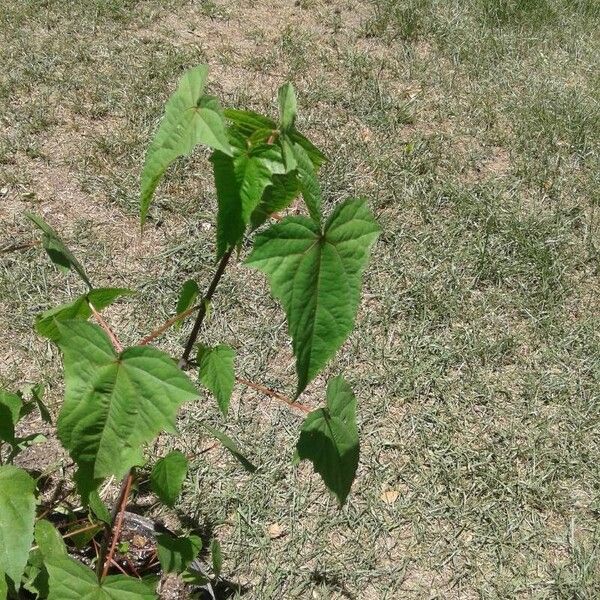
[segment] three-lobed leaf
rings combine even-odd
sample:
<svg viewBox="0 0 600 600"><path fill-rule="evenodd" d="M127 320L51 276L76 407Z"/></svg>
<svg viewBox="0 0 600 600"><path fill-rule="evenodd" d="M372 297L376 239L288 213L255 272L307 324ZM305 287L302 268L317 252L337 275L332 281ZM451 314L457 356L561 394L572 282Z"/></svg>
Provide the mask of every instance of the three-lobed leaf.
<svg viewBox="0 0 600 600"><path fill-rule="evenodd" d="M92 570L74 559L67 556L55 556L46 560L45 564L49 574L49 600L155 600L157 596L149 584L132 577L121 575L115 575L107 577L100 583Z"/></svg>
<svg viewBox="0 0 600 600"><path fill-rule="evenodd" d="M168 506L173 507L181 492L182 486L188 471L188 461L184 454L179 451L172 451L162 458L158 460L151 472L150 477L150 482L152 490L156 493L160 500Z"/></svg>
<svg viewBox="0 0 600 600"><path fill-rule="evenodd" d="M83 479L100 479L109 475L121 476L132 466L140 463L142 445L150 441L161 431L175 432L175 418L179 405L196 397L197 393L192 383L167 354L149 346L130 347L117 355L107 335L97 326L81 320L58 322L59 336L58 343L64 355L65 399L57 421L58 437L79 467Z"/></svg>
<svg viewBox="0 0 600 600"><path fill-rule="evenodd" d="M74 270L91 290L92 286L82 265L64 243L57 232L40 216L33 213L26 213L27 218L32 222L43 232L42 243L47 253L51 260L60 270L65 271Z"/></svg>
<svg viewBox="0 0 600 600"><path fill-rule="evenodd" d="M23 574L33 539L34 531L36 499L35 494L35 481L23 470L11 465L0 466L0 572L4 572L12 581L17 590L20 586L20 581Z"/></svg>
<svg viewBox="0 0 600 600"><path fill-rule="evenodd" d="M176 90L166 104L164 118L147 152L141 179L141 222L144 223L155 189L170 164L179 157L190 154L199 143L227 154L231 154L222 113L217 99L204 93L208 70L207 65L201 65L186 72L181 79Z"/></svg>
<svg viewBox="0 0 600 600"><path fill-rule="evenodd" d="M285 310L295 356L298 379L297 394L301 393L341 346L353 328L360 297L362 275L367 263L370 249L379 234L379 227L364 200L352 199L337 206L322 232L313 220L302 217L287 217L257 236L254 248L246 263L264 272L268 277L273 295L280 300Z"/></svg>
<svg viewBox="0 0 600 600"><path fill-rule="evenodd" d="M356 400L352 390L343 377L339 376L329 381L326 396L326 407L315 410L308 415L303 424L297 446L297 458L310 460L328 488L337 496L340 505L344 504L349 492L357 470L359 455L359 440L356 422Z"/></svg>
<svg viewBox="0 0 600 600"><path fill-rule="evenodd" d="M235 350L229 346L221 344L215 347L207 347L200 344L197 355L197 359L199 374L199 378L202 384L209 389L216 398L222 412L226 417L228 410L230 401L235 381L234 366L235 354Z"/></svg>
<svg viewBox="0 0 600 600"><path fill-rule="evenodd" d="M276 145L261 144L248 148L239 144L234 147L234 164L235 174L239 189L241 204L241 213L244 224L248 223L252 213L260 201L265 189L272 184L272 175L283 175L285 171L280 150Z"/></svg>

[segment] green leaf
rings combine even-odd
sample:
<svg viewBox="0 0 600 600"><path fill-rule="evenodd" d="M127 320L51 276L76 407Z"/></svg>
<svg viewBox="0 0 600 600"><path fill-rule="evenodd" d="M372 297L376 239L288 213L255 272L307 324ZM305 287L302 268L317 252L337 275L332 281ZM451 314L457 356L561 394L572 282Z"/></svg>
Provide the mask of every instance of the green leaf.
<svg viewBox="0 0 600 600"><path fill-rule="evenodd" d="M114 475L119 478L132 466L140 464L142 445L151 441L161 431L175 432L175 419L178 408L183 403L198 396L192 383L167 354L149 346L130 347L117 355L105 333L98 327L84 320L58 322L59 336L58 343L64 355L65 400L57 421L58 436L76 463L96 479Z"/></svg>
<svg viewBox="0 0 600 600"><path fill-rule="evenodd" d="M176 315L182 313L193 306L193 304L200 292L198 285L195 280L190 279L186 281L182 287L176 307ZM175 324L178 328L181 324L182 320L180 320Z"/></svg>
<svg viewBox="0 0 600 600"><path fill-rule="evenodd" d="M249 461L243 454L235 442L228 436L224 433L203 422L198 421L202 427L203 427L208 431L210 435L219 441L242 465L247 471L252 473L256 471L256 466Z"/></svg>
<svg viewBox="0 0 600 600"><path fill-rule="evenodd" d="M17 590L20 586L20 581L26 565L29 552L33 539L36 501L35 496L35 482L24 470L10 465L0 466L0 569L10 578Z"/></svg>
<svg viewBox="0 0 600 600"><path fill-rule="evenodd" d="M339 376L329 381L326 397L327 406L310 413L303 423L297 447L297 458L310 460L328 488L336 495L341 506L345 502L356 474L359 456L359 440L356 422L356 400L352 390L343 377Z"/></svg>
<svg viewBox="0 0 600 600"><path fill-rule="evenodd" d="M182 573L188 566L198 555L202 547L202 543L201 538L195 535L176 537L166 534L157 534L158 557L163 571L168 572Z"/></svg>
<svg viewBox="0 0 600 600"><path fill-rule="evenodd" d="M322 217L321 212L321 203L322 197L320 185L315 172L314 166L305 150L298 144L294 144L293 150L296 161L299 181L302 194L312 219L320 226Z"/></svg>
<svg viewBox="0 0 600 600"><path fill-rule="evenodd" d="M172 451L164 457L157 461L150 475L150 482L152 489L157 495L163 503L170 507L173 507L181 491L188 469L188 461L184 454L178 451Z"/></svg>
<svg viewBox="0 0 600 600"><path fill-rule="evenodd" d="M99 533L105 530L104 526L98 523L94 524L92 528L81 531L82 528L81 523L76 522L69 525L66 532L70 535L69 540L78 550L83 550L89 546L92 539Z"/></svg>
<svg viewBox="0 0 600 600"><path fill-rule="evenodd" d="M0 600L6 600L7 596L8 590L5 573L0 568Z"/></svg>
<svg viewBox="0 0 600 600"><path fill-rule="evenodd" d="M260 201L264 191L271 184L272 176L276 174L281 175L285 173L281 151L277 146L272 145L260 144L249 149L241 146L234 147L234 167L241 200L241 213L244 224L248 223L252 213Z"/></svg>
<svg viewBox="0 0 600 600"><path fill-rule="evenodd" d="M43 312L36 317L35 329L41 335L54 341L58 339L58 332L56 321L61 321L77 319L82 319L86 320L93 314L88 303L91 303L97 311L101 311L119 298L119 297L131 295L135 293L131 290L123 288L97 288L77 298L72 302L61 305Z"/></svg>
<svg viewBox="0 0 600 600"><path fill-rule="evenodd" d="M87 503L90 509L95 516L97 518L110 526L112 520L111 515L108 509L105 504L102 500L97 490L93 489L89 494L87 499Z"/></svg>
<svg viewBox="0 0 600 600"><path fill-rule="evenodd" d="M251 228L254 230L263 224L272 214L286 209L300 193L300 187L296 171L292 171L283 175L274 175L272 179L272 185L267 188L264 193L260 203L251 215Z"/></svg>
<svg viewBox="0 0 600 600"><path fill-rule="evenodd" d="M280 87L278 94L278 99L280 115L280 129L283 131L287 131L293 127L297 113L297 103L294 89L292 83L287 83Z"/></svg>
<svg viewBox="0 0 600 600"><path fill-rule="evenodd" d="M241 241L252 214L261 201L265 189L272 184L273 175L285 173L281 151L277 146L262 144L252 147L248 147L246 138L231 134L230 139L233 151L233 158L216 151L211 158L219 206L217 218L217 258L221 257L229 247L237 245Z"/></svg>
<svg viewBox="0 0 600 600"><path fill-rule="evenodd" d="M278 127L277 123L271 119L254 112L226 109L224 112L225 117L230 120L238 131L253 141L262 140L266 140L273 135L277 131ZM328 160L324 153L319 149L303 135L294 128L292 128L286 132L284 137L292 144L299 144L306 152L310 158L315 168L319 168L322 164Z"/></svg>
<svg viewBox="0 0 600 600"><path fill-rule="evenodd" d="M120 297L133 295L137 292L133 290L125 288L97 288L90 291L86 296L89 303L99 312L116 301Z"/></svg>
<svg viewBox="0 0 600 600"><path fill-rule="evenodd" d="M208 586L206 585L210 583L210 578L208 577L194 564L190 568L181 573L181 579L187 584L196 587ZM216 598L212 594L211 598Z"/></svg>
<svg viewBox="0 0 600 600"><path fill-rule="evenodd" d="M235 380L234 368L235 350L229 346L225 345L221 345L211 348L201 345L198 350L197 359L199 371L199 378L202 384L210 390L216 398L219 406L223 414L227 415L228 409Z"/></svg>
<svg viewBox="0 0 600 600"><path fill-rule="evenodd" d="M19 420L21 415L21 410L23 406L23 401L20 395L0 389L0 441L6 442L12 445L15 441L15 426Z"/></svg>
<svg viewBox="0 0 600 600"><path fill-rule="evenodd" d="M227 138L221 109L216 98L203 94L208 73L208 66L201 65L186 72L181 79L177 89L165 105L165 116L147 152L141 180L141 222L144 223L154 192L164 173L174 160L182 156L189 155L199 143L227 154L231 152Z"/></svg>
<svg viewBox="0 0 600 600"><path fill-rule="evenodd" d="M228 120L232 121L238 131L249 137L257 131L262 130L269 130L274 131L278 128L276 122L269 118L252 111L246 111L234 109L224 109L224 115Z"/></svg>
<svg viewBox="0 0 600 600"><path fill-rule="evenodd" d="M213 569L215 578L219 577L222 569L222 565L223 561L222 557L221 546L219 542L216 538L213 538L211 545L211 556Z"/></svg>
<svg viewBox="0 0 600 600"><path fill-rule="evenodd" d="M37 433L33 433L22 437L16 437L13 445L12 458L22 451L28 448L33 445L44 442L48 439L43 434Z"/></svg>
<svg viewBox="0 0 600 600"><path fill-rule="evenodd" d="M294 129L286 133L292 144L297 144L302 147L309 157L314 166L317 170L323 163L327 162L328 159L324 153L320 150L303 135Z"/></svg>
<svg viewBox="0 0 600 600"><path fill-rule="evenodd" d="M41 417L44 422L48 424L52 424L52 418L50 413L43 401L44 392L45 392L43 384L36 384L32 389L32 397L37 407Z"/></svg>
<svg viewBox="0 0 600 600"><path fill-rule="evenodd" d="M36 598L48 598L48 574L44 562L42 554L39 549L32 549L29 555L27 564L22 579L22 587L33 594Z"/></svg>
<svg viewBox="0 0 600 600"><path fill-rule="evenodd" d="M282 154L285 167L286 173L293 171L297 168L297 162L294 149L294 144L291 140L286 134L282 134L279 139L279 143L282 150Z"/></svg>
<svg viewBox="0 0 600 600"><path fill-rule="evenodd" d="M122 575L108 576L100 584L92 570L70 557L54 557L45 563L49 574L49 584L50 592L48 600L154 600L158 597L148 584L135 578Z"/></svg>
<svg viewBox="0 0 600 600"><path fill-rule="evenodd" d="M90 462L91 463L83 463L79 464L78 468L74 474L73 477L77 490L81 497L84 506L89 506L94 502L93 497L94 493L97 493L97 488L102 482L104 478L94 478L94 463Z"/></svg>
<svg viewBox="0 0 600 600"><path fill-rule="evenodd" d="M258 268L268 276L273 295L280 300L286 312L296 363L298 378L297 394L301 393L309 382L318 374L343 343L353 328L360 297L362 275L367 263L370 249L379 234L379 228L365 201L353 198L339 205L328 220L323 233L312 220L302 217L288 217L257 236L254 248L247 261L249 265Z"/></svg>
<svg viewBox="0 0 600 600"><path fill-rule="evenodd" d="M40 551L46 560L50 560L54 557L67 556L67 549L61 536L54 526L48 520L39 520L35 525L35 541Z"/></svg>
<svg viewBox="0 0 600 600"><path fill-rule="evenodd" d="M221 258L230 246L235 246L244 235L245 225L242 219L241 200L238 185L236 179L234 162L232 158L220 152L214 152L210 159L213 165L213 172L218 202L217 225L217 259Z"/></svg>
<svg viewBox="0 0 600 600"><path fill-rule="evenodd" d="M247 139L247 143L251 146L257 146L261 144L265 145L272 145L277 138L277 132L270 129L258 129L250 135ZM238 132L237 128L235 128Z"/></svg>
<svg viewBox="0 0 600 600"><path fill-rule="evenodd" d="M26 213L27 218L31 221L43 232L42 243L48 255L53 263L61 270L66 272L71 269L75 271L87 285L91 290L92 286L83 267L64 243L56 231L38 215L31 213Z"/></svg>

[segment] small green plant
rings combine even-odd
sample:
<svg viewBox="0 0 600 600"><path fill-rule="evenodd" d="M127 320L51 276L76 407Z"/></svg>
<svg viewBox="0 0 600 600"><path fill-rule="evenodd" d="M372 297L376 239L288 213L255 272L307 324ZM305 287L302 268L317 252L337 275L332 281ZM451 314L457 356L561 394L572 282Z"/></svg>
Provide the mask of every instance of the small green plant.
<svg viewBox="0 0 600 600"><path fill-rule="evenodd" d="M279 89L279 121L250 111L222 110L217 99L205 93L207 67L201 66L187 72L165 107L165 116L148 150L141 178L141 223L146 221L155 190L170 165L202 144L212 149L211 159L218 201L216 271L203 297L195 281L184 283L174 317L126 349L99 313L107 306L133 291L124 288L95 288L82 265L50 225L34 214L27 216L43 233L42 243L55 266L76 272L88 290L71 302L46 311L36 318L36 332L58 345L63 354L65 395L56 423L57 436L76 466L72 481L84 508L83 515L56 503L36 500L37 480L11 463L20 450L38 439L35 435L21 438L14 432L19 420L37 407L47 423L51 422L39 386L32 389L27 402L22 395L3 391L0 396L0 442L6 446L0 471L0 599L21 597L22 589L33 597L61 600L88 598L127 600L155 598L156 571L126 570L131 543L121 537L129 497L145 463L150 463L149 483L159 500L170 508L175 505L188 471L188 458L178 450L157 458L146 450L161 432L176 433L175 420L181 405L198 400L199 392L188 373L194 366L200 383L212 393L225 417L236 381L271 394L307 414L299 433L295 459L309 459L342 506L348 495L358 466L359 448L355 394L341 375L329 380L324 406L312 411L297 399L337 352L353 328L360 297L362 273L380 229L363 199L342 201L325 219L317 171L326 158L296 127L296 96L290 83ZM197 342L220 280L236 249L240 256L244 239L252 244L244 263L265 273L273 293L285 310L296 362L297 384L293 400L235 375L235 349L223 344L210 347ZM198 535L157 534L154 567L181 574L185 581L201 586L208 578L193 565L203 545ZM195 321L179 362L150 344L171 326L179 326L185 318L195 314ZM206 432L219 440L249 471L255 468L227 435L206 425ZM309 215L278 217L272 225L268 221L301 195ZM105 505L101 492L112 479L123 481L112 511ZM211 541L212 575L218 579L223 561L218 540ZM88 561L95 571L75 558L69 542L94 549ZM121 554L123 566L114 559ZM51 520L62 512L65 518Z"/></svg>

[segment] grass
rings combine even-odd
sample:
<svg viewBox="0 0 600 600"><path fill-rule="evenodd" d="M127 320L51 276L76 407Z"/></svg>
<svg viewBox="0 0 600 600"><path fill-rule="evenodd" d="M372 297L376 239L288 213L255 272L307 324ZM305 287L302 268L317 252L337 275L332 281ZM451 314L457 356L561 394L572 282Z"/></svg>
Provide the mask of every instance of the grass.
<svg viewBox="0 0 600 600"><path fill-rule="evenodd" d="M600 128L599 7L593 0L470 0L458 3L423 0L360 2L310 0L269 5L244 0L119 2L94 0L30 3L6 0L0 8L0 60L0 223L7 246L34 237L22 214L30 209L44 213L64 234L98 282L135 287L140 293L108 314L127 344L173 313L179 286L191 276L206 284L213 268L214 200L209 169L203 154L177 164L160 190L147 233L140 239L136 223L138 178L144 150L177 77L186 67L208 60L214 89L225 104L274 112L277 86L290 76L298 89L302 128L312 132L332 159L323 172L328 207L351 194L367 195L384 229L368 277L357 329L326 375L344 371L359 395L362 451L358 478L347 506L340 512L307 466L290 467L300 419L248 390L238 389L227 429L260 467L252 477L202 435L197 419L223 424L211 399L181 413L181 438L164 441L198 455L179 510L223 542L225 577L246 587L245 599L528 598L596 599L600 594L600 402L598 145ZM57 351L37 339L31 328L34 314L78 292L78 283L54 272L38 248L0 255L0 381L9 387L43 379L57 408L61 393ZM208 339L237 346L241 375L290 392L294 388L293 367L282 311L264 292L261 277L236 263L222 285L206 335ZM308 389L304 401L316 405L322 398L325 376ZM168 335L160 345L176 354L187 332ZM285 535L271 540L267 528L277 522Z"/></svg>

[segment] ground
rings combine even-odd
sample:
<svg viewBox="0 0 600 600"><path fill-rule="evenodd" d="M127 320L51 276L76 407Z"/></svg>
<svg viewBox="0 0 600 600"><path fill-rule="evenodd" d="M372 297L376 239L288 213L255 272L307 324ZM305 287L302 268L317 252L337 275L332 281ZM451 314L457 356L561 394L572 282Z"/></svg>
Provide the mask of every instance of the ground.
<svg viewBox="0 0 600 600"><path fill-rule="evenodd" d="M32 332L34 315L82 291L78 279L55 272L38 246L27 247L37 236L23 215L28 209L40 213L60 231L98 284L131 287L139 292L105 314L128 345L173 314L180 285L192 276L205 286L214 267L214 197L209 166L202 151L173 168L159 189L148 227L141 234L137 215L139 176L145 149L182 71L204 61L211 67L211 89L225 105L275 113L277 86L290 79L299 93L299 127L315 138L331 159L321 172L328 209L346 196L365 195L384 229L369 268L356 330L325 374L300 399L313 407L323 400L326 378L342 371L357 392L362 445L359 473L347 505L341 511L308 465L291 466L301 416L240 385L227 423L209 397L181 412L179 437L161 439L161 448L178 447L195 458L178 514L222 541L225 577L241 586L249 599L600 598L600 234L598 208L600 109L600 5L594 0L466 0L460 3L435 0L271 0L80 0L76 2L3 0L0 11L0 384L12 388L42 380L56 412L62 393L59 353ZM263 277L241 265L244 249L217 294L205 338L236 346L239 375L292 394L293 363L282 310L266 293ZM202 433L197 421L206 419L228 431L260 469L252 476ZM160 347L177 355L189 329L185 327L162 338ZM57 459L51 448L36 451L35 463Z"/></svg>

